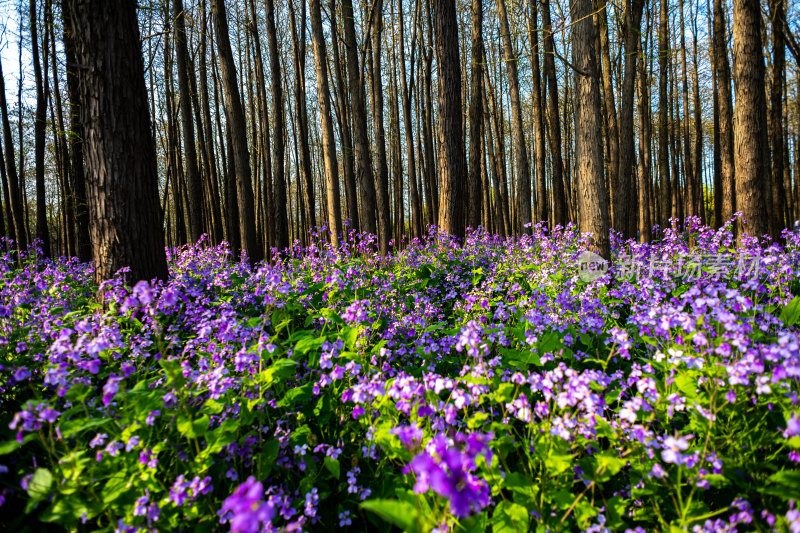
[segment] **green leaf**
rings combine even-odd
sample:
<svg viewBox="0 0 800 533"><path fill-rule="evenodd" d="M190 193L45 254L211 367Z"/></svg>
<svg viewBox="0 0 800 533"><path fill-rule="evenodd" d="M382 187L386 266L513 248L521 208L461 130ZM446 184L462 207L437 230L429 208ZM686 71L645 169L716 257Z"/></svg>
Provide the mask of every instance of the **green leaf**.
<svg viewBox="0 0 800 533"><path fill-rule="evenodd" d="M186 437L192 439L202 436L208 431L210 421L209 417L205 415L193 420L187 418L183 415L178 415L177 428L180 433Z"/></svg>
<svg viewBox="0 0 800 533"><path fill-rule="evenodd" d="M53 477L49 470L44 468L37 468L34 473L33 477L29 483L27 491L28 495L35 501L40 501L46 498L48 495L53 482Z"/></svg>
<svg viewBox="0 0 800 533"><path fill-rule="evenodd" d="M119 498L129 488L130 478L126 472L122 471L117 473L108 480L101 492L101 496L104 503L107 504L111 503Z"/></svg>
<svg viewBox="0 0 800 533"><path fill-rule="evenodd" d="M79 419L67 421L60 425L60 430L63 437L68 438L80 432L100 427L112 421L108 418L81 418Z"/></svg>
<svg viewBox="0 0 800 533"><path fill-rule="evenodd" d="M312 381L299 387L294 388L288 391L284 396L277 404L278 407L290 407L304 403L311 398L314 384Z"/></svg>
<svg viewBox="0 0 800 533"><path fill-rule="evenodd" d="M800 321L800 296L796 296L781 310L780 317L781 321L783 321L786 326L792 326L796 324Z"/></svg>
<svg viewBox="0 0 800 533"><path fill-rule="evenodd" d="M275 439L271 439L264 444L260 458L261 460L261 466L264 474L269 473L272 469L278 456L279 448L279 442Z"/></svg>
<svg viewBox="0 0 800 533"><path fill-rule="evenodd" d="M326 338L324 337L307 337L300 340L296 344L294 350L294 354L299 355L305 355L310 351L319 349L321 345L325 342Z"/></svg>
<svg viewBox="0 0 800 533"><path fill-rule="evenodd" d="M516 503L502 501L496 506L491 520L493 533L520 533L527 532L529 528L529 514L526 508Z"/></svg>
<svg viewBox="0 0 800 533"><path fill-rule="evenodd" d="M266 386L270 386L276 382L280 383L281 382L295 373L296 362L292 360L283 358L276 361L268 368L262 372L257 376L256 381Z"/></svg>
<svg viewBox="0 0 800 533"><path fill-rule="evenodd" d="M384 520L398 527L404 531L418 531L417 520L418 516L417 509L407 502L395 500L382 499L364 501L359 505L364 509L376 514Z"/></svg>
<svg viewBox="0 0 800 533"><path fill-rule="evenodd" d="M30 433L24 437L22 442L20 442L15 439L10 440L0 443L0 456L7 455L15 451L24 445L31 441L35 439L38 435L37 433Z"/></svg>
<svg viewBox="0 0 800 533"><path fill-rule="evenodd" d="M326 469L330 472L333 477L338 480L340 477L340 465L339 461L330 457L325 457L324 461L324 465Z"/></svg>
<svg viewBox="0 0 800 533"><path fill-rule="evenodd" d="M697 395L697 379L694 375L690 375L686 373L680 373L675 378L675 383L679 389L688 399L694 399Z"/></svg>

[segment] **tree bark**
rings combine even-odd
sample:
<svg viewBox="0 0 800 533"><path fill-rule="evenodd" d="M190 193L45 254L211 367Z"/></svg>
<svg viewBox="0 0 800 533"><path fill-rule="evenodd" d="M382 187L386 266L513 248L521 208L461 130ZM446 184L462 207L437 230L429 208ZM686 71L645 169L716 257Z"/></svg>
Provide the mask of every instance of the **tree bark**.
<svg viewBox="0 0 800 533"><path fill-rule="evenodd" d="M772 21L772 46L773 50L771 83L770 88L770 107L769 134L772 159L771 191L773 203L772 214L772 236L777 239L783 229L787 227L788 220L784 220L787 200L784 188L784 146L783 115L783 93L785 85L785 41L784 30L785 8L784 0L769 0L770 17Z"/></svg>
<svg viewBox="0 0 800 533"><path fill-rule="evenodd" d="M328 228L331 233L331 242L334 247L339 247L339 234L342 232L338 166L331 108L327 72L327 54L322 25L320 0L309 0L313 49L316 67L317 92L320 109L320 119L322 127L322 144L325 170L328 210Z"/></svg>
<svg viewBox="0 0 800 533"><path fill-rule="evenodd" d="M411 237L420 237L424 225L422 211L421 192L417 187L417 160L414 148L414 138L412 126L412 111L411 100L414 85L408 82L406 71L404 27L404 14L401 9L398 19L399 23L401 96L406 145L406 156L408 168L407 175L411 208ZM417 27L415 24L412 31L410 64L413 70L415 63L414 56L416 49L415 45L417 38ZM415 19L419 14L420 4L418 0L415 11Z"/></svg>
<svg viewBox="0 0 800 533"><path fill-rule="evenodd" d="M261 260L262 256L256 235L254 201L251 169L249 157L245 119L237 78L236 68L230 43L227 15L224 0L211 0L211 8L214 18L214 26L220 63L222 82L224 88L226 116L230 129L231 153L235 170L235 179L238 202L238 218L242 247L251 262L255 263Z"/></svg>
<svg viewBox="0 0 800 533"><path fill-rule="evenodd" d="M80 116L79 93L77 73L78 67L76 63L74 34L68 15L68 10L62 1L62 16L64 49L66 61L66 78L69 101L70 133L69 137L70 161L71 165L70 172L75 198L76 250L78 258L83 262L89 262L92 257L92 248L89 227L90 226L88 204L86 194L86 182L84 166L83 139L79 133L80 127Z"/></svg>
<svg viewBox="0 0 800 533"><path fill-rule="evenodd" d="M574 75L575 79L575 164L578 194L578 211L580 215L580 232L592 234L591 250L610 261L609 223L604 181L602 148L600 143L601 133L601 120L595 48L595 28L591 17L592 9L592 0L575 0L571 6Z"/></svg>
<svg viewBox="0 0 800 533"><path fill-rule="evenodd" d="M45 91L47 72L47 56L45 56L44 70L41 65L37 23L37 9L35 0L30 0L29 13L31 42L36 91L36 104L34 132L36 203L36 236L41 242L42 253L46 257L50 257L51 253L50 233L48 223L45 184L45 171L44 166L46 123L47 97ZM48 47L49 32L45 31L42 49L46 51Z"/></svg>
<svg viewBox="0 0 800 533"><path fill-rule="evenodd" d="M531 232L525 225L532 222L531 203L531 175L523 123L516 54L513 49L505 4L505 0L497 0L497 8L503 44L503 56L507 66L509 90L511 102L517 168L516 199L516 215L514 223L514 230L518 233Z"/></svg>
<svg viewBox="0 0 800 533"><path fill-rule="evenodd" d="M297 120L297 133L299 141L300 168L302 172L303 194L304 198L305 218L309 227L313 228L317 226L314 188L311 167L311 157L308 136L308 117L306 104L305 71L305 57L306 53L305 42L306 29L305 2L302 3L303 7L301 13L301 29L299 37L297 32L293 2L289 0L287 4L289 8L290 18L290 28L292 37L295 78L295 104Z"/></svg>
<svg viewBox="0 0 800 533"><path fill-rule="evenodd" d="M566 226L569 219L564 181L564 171L562 155L562 146L561 127L559 119L558 86L557 82L554 57L555 53L555 45L553 37L549 0L542 0L542 21L545 34L544 39L544 49L543 68L546 81L548 96L549 129L550 139L550 149L552 160L552 167L551 174L552 178L554 215L553 220L555 224Z"/></svg>
<svg viewBox="0 0 800 533"><path fill-rule="evenodd" d="M534 153L536 168L536 187L537 193L535 222L550 222L550 210L547 191L545 142L544 111L542 100L541 78L539 60L539 40L536 30L538 19L537 0L529 0L530 8L529 26L528 31L531 54L532 81L531 92L533 112L534 134Z"/></svg>
<svg viewBox="0 0 800 533"><path fill-rule="evenodd" d="M620 110L619 133L619 163L616 186L613 190L614 216L613 227L627 237L633 237L636 232L637 213L631 204L632 196L635 201L636 185L634 178L636 167L634 147L634 102L636 85L637 53L639 49L641 21L645 0L626 0L624 6L623 25L624 69ZM642 199L640 194L638 200Z"/></svg>
<svg viewBox="0 0 800 533"><path fill-rule="evenodd" d="M358 49L355 30L353 8L351 0L341 0L348 75L349 79L350 101L353 123L356 165L358 182L361 196L360 214L361 230L371 234L376 234L377 230L376 221L376 192L368 139L366 109L363 80L361 78L358 59Z"/></svg>
<svg viewBox="0 0 800 533"><path fill-rule="evenodd" d="M3 130L5 157L5 168L8 184L7 201L10 205L11 217L8 224L13 225L13 233L19 249L24 250L27 246L28 242L23 210L22 196L20 189L20 183L15 162L15 149L8 114L8 108L5 93L4 74L0 63L0 112L2 112Z"/></svg>
<svg viewBox="0 0 800 533"><path fill-rule="evenodd" d="M439 75L438 91L439 109L439 167L440 179L439 214L438 221L439 229L459 239L464 238L464 220L462 215L465 168L464 138L462 124L461 66L459 61L458 38L458 30L455 3L449 0L434 0L434 25L435 45Z"/></svg>
<svg viewBox="0 0 800 533"><path fill-rule="evenodd" d="M602 67L603 100L605 116L607 126L606 143L609 158L608 163L608 175L611 188L611 197L613 204L611 211L613 217L612 226L615 230L623 232L623 236L629 236L626 232L628 215L627 202L623 204L618 203L614 197L616 193L624 186L620 182L619 174L620 154L620 138L615 99L610 56L607 15L608 5L606 1L604 8L598 11L597 16ZM625 194L627 201L629 195Z"/></svg>
<svg viewBox="0 0 800 533"><path fill-rule="evenodd" d="M174 25L176 58L178 77L179 102L186 172L188 199L189 237L192 242L197 242L203 232L202 215L202 186L197 157L194 127L192 113L188 70L189 66L184 18L185 14L182 0L172 0Z"/></svg>
<svg viewBox="0 0 800 533"><path fill-rule="evenodd" d="M718 95L719 105L720 169L722 185L722 223L732 220L733 213L737 210L737 199L735 193L735 176L733 122L733 107L731 93L731 76L726 43L725 16L723 6L723 0L713 0L713 12L714 16L713 33L713 47L714 55L713 62L717 77L717 89L714 93Z"/></svg>
<svg viewBox="0 0 800 533"><path fill-rule="evenodd" d="M660 204L660 217L659 221L663 227L667 227L673 210L672 199L672 185L670 180L669 141L669 130L668 117L669 103L667 91L670 48L668 29L668 0L661 0L658 34L659 80L658 140L658 160Z"/></svg>
<svg viewBox="0 0 800 533"><path fill-rule="evenodd" d="M374 139L376 162L375 186L377 201L378 243L382 254L388 253L391 236L391 217L389 201L388 171L383 109L384 105L381 59L381 39L383 27L383 0L375 0L372 6L372 75L372 108Z"/></svg>
<svg viewBox="0 0 800 533"><path fill-rule="evenodd" d="M765 71L761 38L761 14L759 0L734 0L734 60L736 87L736 130L735 149L736 199L737 209L742 211L745 223L740 220L738 224L740 230L758 238L770 231L766 210L765 187L767 183L765 172L769 173L769 165L767 145L767 127L765 81Z"/></svg>
<svg viewBox="0 0 800 533"><path fill-rule="evenodd" d="M130 267L129 280L167 279L167 269L161 214L158 198L156 156L149 115L135 2L131 0L116 2L67 0L67 6L75 39L78 70L80 114L85 144L95 279L98 283L111 278L121 267Z"/></svg>
<svg viewBox="0 0 800 533"><path fill-rule="evenodd" d="M481 205L483 199L481 181L483 154L481 150L481 143L483 136L483 38L482 34L483 16L483 5L482 0L472 0L471 19L471 58L469 120L469 164L468 187L468 203L466 217L466 226L475 229L481 224ZM488 205L484 207L488 209Z"/></svg>

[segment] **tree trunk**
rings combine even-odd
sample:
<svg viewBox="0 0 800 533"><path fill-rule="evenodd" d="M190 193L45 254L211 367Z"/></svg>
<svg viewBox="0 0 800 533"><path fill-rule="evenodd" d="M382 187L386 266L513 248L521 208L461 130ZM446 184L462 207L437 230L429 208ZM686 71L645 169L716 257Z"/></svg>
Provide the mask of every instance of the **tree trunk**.
<svg viewBox="0 0 800 533"><path fill-rule="evenodd" d="M338 166L329 92L328 79L326 72L327 66L327 57L326 48L322 25L320 0L309 0L313 49L316 67L317 92L320 109L320 119L322 127L322 143L325 171L328 208L328 227L331 233L331 242L334 247L339 247L339 234L342 232Z"/></svg>
<svg viewBox="0 0 800 533"><path fill-rule="evenodd" d="M637 215L636 211L631 204L635 202L636 184L633 177L636 170L634 146L634 115L637 60L637 52L640 48L640 29L644 0L625 0L623 40L624 52L624 70L620 111L619 132L619 167L617 173L617 183L613 190L614 216L613 226L626 237L635 237ZM638 200L642 200L641 191ZM640 119L640 129L642 124Z"/></svg>
<svg viewBox="0 0 800 533"><path fill-rule="evenodd" d="M30 0L29 13L31 42L36 90L36 104L34 132L36 203L36 236L41 242L42 253L46 258L51 256L50 234L48 224L45 185L45 171L44 166L47 99L45 88L48 84L46 79L47 73L47 58L45 54L45 65L43 70L40 59L40 52L37 27L37 9L35 0ZM49 32L45 30L43 50L47 50L48 46Z"/></svg>
<svg viewBox="0 0 800 533"><path fill-rule="evenodd" d="M331 39L333 51L333 62L336 78L336 97L338 101L338 109L337 118L339 123L342 147L343 168L347 214L350 219L350 230L360 232L360 225L354 166L354 151L351 131L349 106L347 100L347 90L343 70L344 66L340 58L337 22L335 18L336 6L336 0L330 0L329 6Z"/></svg>
<svg viewBox="0 0 800 533"><path fill-rule="evenodd" d="M65 1L75 38L79 86L80 116L85 144L95 279L98 283L111 278L121 267L130 267L129 280L167 279L167 267L157 186L158 182L155 147L151 131L135 2L131 0L111 3L100 0Z"/></svg>
<svg viewBox="0 0 800 533"><path fill-rule="evenodd" d="M6 191L7 201L10 205L11 215L9 226L13 225L13 233L19 249L23 250L27 247L28 241L24 218L22 198L19 179L15 162L15 149L8 114L3 71L0 61L0 112L2 112L3 130L5 157L5 167L8 184L8 191Z"/></svg>
<svg viewBox="0 0 800 533"><path fill-rule="evenodd" d="M693 47L693 102L694 124L694 175L695 203L694 212L700 216L701 223L706 224L707 222L704 203L705 193L703 185L703 137L699 81L699 74L697 36L697 12L692 9L692 0L690 0L690 17L692 21Z"/></svg>
<svg viewBox="0 0 800 533"><path fill-rule="evenodd" d="M658 34L659 82L658 140L658 165L660 188L660 217L659 221L663 227L667 227L673 210L672 201L672 185L670 180L669 141L669 130L668 117L669 103L667 90L670 47L668 29L668 0L661 0Z"/></svg>
<svg viewBox="0 0 800 533"><path fill-rule="evenodd" d="M211 8L214 18L214 26L220 63L221 74L225 95L226 116L230 129L230 138L238 203L239 230L242 247L251 262L256 263L262 258L256 233L253 189L245 120L232 50L230 44L228 24L224 0L211 0Z"/></svg>
<svg viewBox="0 0 800 533"><path fill-rule="evenodd" d="M536 32L536 26L538 22L537 5L537 0L528 0L530 5L530 12L528 33L531 51L532 81L532 97L533 117L535 141L534 147L536 170L537 197L535 222L550 221L550 211L547 190L547 185L545 169L546 165L544 117L544 107L542 101L541 79L539 61L539 38Z"/></svg>
<svg viewBox="0 0 800 533"><path fill-rule="evenodd" d="M376 221L376 191L368 140L366 107L363 81L360 74L354 19L353 8L351 0L342 0L342 14L350 95L350 107L352 114L357 174L361 197L360 214L361 230L371 234L376 234L377 230Z"/></svg>
<svg viewBox="0 0 800 533"><path fill-rule="evenodd" d="M481 205L483 199L481 181L483 155L481 149L481 143L483 136L483 38L482 34L483 16L483 5L482 0L472 0L471 21L471 67L469 117L469 154L468 199L466 218L466 226L475 229L481 224Z"/></svg>
<svg viewBox="0 0 800 533"><path fill-rule="evenodd" d="M573 63L575 67L575 162L578 196L578 211L580 215L580 232L592 234L592 250L604 258L610 261L609 223L604 181L602 148L600 143L601 129L601 116L599 97L599 83L597 77L595 45L595 28L591 17L592 9L592 0L575 0L571 6L573 53Z"/></svg>
<svg viewBox="0 0 800 533"><path fill-rule="evenodd" d="M531 231L524 225L532 222L531 199L530 169L525 138L519 87L519 79L517 69L517 58L513 49L505 4L505 0L497 0L497 8L503 44L503 54L507 67L508 79L515 145L517 169L516 200L516 215L514 223L514 230L518 233L523 233Z"/></svg>
<svg viewBox="0 0 800 533"><path fill-rule="evenodd" d="M786 196L784 188L784 146L783 117L783 93L785 85L785 43L784 30L785 8L784 0L769 0L770 17L772 21L772 46L773 50L772 67L772 77L770 89L770 108L769 133L772 158L772 183L771 192L773 201L772 218L772 236L777 239L783 229L787 227L789 221L784 219Z"/></svg>
<svg viewBox="0 0 800 533"><path fill-rule="evenodd" d="M189 237L192 242L197 242L203 232L202 215L202 185L198 165L190 95L188 70L189 66L184 18L185 14L182 0L172 0L175 38L174 37L178 78L179 101L186 171L188 199Z"/></svg>
<svg viewBox="0 0 800 533"><path fill-rule="evenodd" d="M544 39L544 48L543 69L547 84L550 144L552 162L552 179L554 212L553 223L565 226L569 219L564 181L564 172L562 156L562 148L561 127L559 119L558 87L554 60L555 46L552 29L549 0L542 0L542 21L545 34Z"/></svg>
<svg viewBox="0 0 800 533"><path fill-rule="evenodd" d="M434 0L434 23L435 45L439 76L438 90L439 110L439 158L440 192L438 225L439 229L459 239L464 238L464 219L462 215L464 186L465 166L464 139L462 125L461 67L459 59L457 15L454 2L447 0Z"/></svg>
<svg viewBox="0 0 800 533"><path fill-rule="evenodd" d="M303 7L301 13L301 30L299 40L295 20L295 14L292 1L287 2L289 8L290 18L290 28L292 37L295 78L295 103L297 122L297 132L299 140L300 169L302 173L303 193L304 197L305 217L308 225L311 229L317 226L314 188L311 167L311 157L308 139L308 117L306 104L305 71L305 39L306 31L305 2L302 3Z"/></svg>
<svg viewBox="0 0 800 533"><path fill-rule="evenodd" d="M384 89L383 85L381 68L381 40L383 25L383 0L375 0L372 6L372 55L373 59L371 72L372 86L372 111L377 174L375 176L376 186L378 225L378 243L382 254L388 253L391 236L391 216L389 202L388 172L383 109L384 105L383 96Z"/></svg>
<svg viewBox="0 0 800 533"><path fill-rule="evenodd" d="M679 5L680 11L680 19L681 75L683 112L682 119L683 152L684 170L684 176L686 195L684 206L686 215L688 216L699 215L695 210L696 199L699 194L695 186L695 171L691 145L691 139L689 125L689 102L688 79L688 71L686 57L685 32L684 0L681 0Z"/></svg>
<svg viewBox="0 0 800 533"><path fill-rule="evenodd" d="M765 191L765 172L769 173L769 165L767 145L767 127L765 81L765 71L761 38L761 14L759 0L734 0L734 61L736 85L736 137L735 142L736 206L743 214L746 225L739 221L738 226L742 232L746 231L753 236L760 237L770 231L766 210Z"/></svg>
<svg viewBox="0 0 800 533"><path fill-rule="evenodd" d="M732 220L733 213L738 209L735 193L735 175L734 152L733 107L731 95L731 77L726 42L725 16L723 6L723 0L713 0L714 25L713 30L713 47L714 55L713 62L717 77L717 89L714 93L718 95L719 105L720 169L722 185L722 223Z"/></svg>
<svg viewBox="0 0 800 533"><path fill-rule="evenodd" d="M631 236L626 234L628 213L627 202L622 204L618 203L614 196L624 185L620 183L619 173L620 157L620 139L612 75L612 69L610 57L607 15L608 4L605 2L605 7L597 12L597 17L600 41L600 53L602 64L603 101L604 105L605 119L607 126L608 171L609 181L611 187L613 206L611 210L613 217L612 226L615 230L623 232L623 236ZM625 194L627 201L629 195Z"/></svg>
<svg viewBox="0 0 800 533"><path fill-rule="evenodd" d="M273 171L273 210L276 245L279 250L284 250L290 247L289 222L287 214L287 186L285 172L285 131L283 93L282 89L280 59L278 51L274 4L273 0L265 0L266 10L267 38L270 57L271 90L273 106L272 163Z"/></svg>
<svg viewBox="0 0 800 533"><path fill-rule="evenodd" d="M84 167L83 140L81 136L76 134L80 129L80 115L79 94L75 48L74 33L68 15L68 10L64 8L62 3L63 42L66 61L66 75L69 104L70 129L72 133L69 137L70 157L71 166L70 170L75 198L76 250L78 258L83 262L91 261L92 249L89 227L90 223L88 205L86 194L86 181Z"/></svg>
<svg viewBox="0 0 800 533"><path fill-rule="evenodd" d="M651 153L650 149L652 140L651 119L651 104L645 54L641 54L642 46L637 33L637 42L636 51L638 58L639 78L638 82L639 92L639 123L640 127L638 140L639 158L638 174L639 202L639 236L640 242L650 242L652 235L652 228L651 205L655 200L650 194L652 178ZM648 22L646 31L644 32L645 38L644 50L646 50L650 26Z"/></svg>
<svg viewBox="0 0 800 533"><path fill-rule="evenodd" d="M422 213L421 192L417 187L417 160L414 148L414 138L412 126L412 112L411 99L414 85L409 83L406 71L404 29L404 13L399 13L400 68L402 109L406 144L406 156L408 167L407 177L409 185L409 192L411 208L411 237L420 237L424 226ZM409 64L413 67L415 65L414 56L416 49L417 25L413 26L411 45L411 59ZM419 14L420 4L419 0L416 4L415 19Z"/></svg>

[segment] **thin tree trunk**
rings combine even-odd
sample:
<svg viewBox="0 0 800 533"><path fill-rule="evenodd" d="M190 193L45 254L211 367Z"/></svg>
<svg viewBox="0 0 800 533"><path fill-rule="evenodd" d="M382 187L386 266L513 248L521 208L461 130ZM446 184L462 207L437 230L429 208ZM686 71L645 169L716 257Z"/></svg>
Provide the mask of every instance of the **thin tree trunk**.
<svg viewBox="0 0 800 533"><path fill-rule="evenodd" d="M647 30L644 32L645 38L645 44L643 48L637 33L636 36L637 41L635 50L638 58L639 77L638 81L639 93L639 136L638 140L639 158L638 177L639 187L639 236L640 242L650 242L652 234L651 204L655 201L650 194L650 185L652 181L651 172L651 154L650 150L652 138L651 119L651 105L645 55L641 53L642 48L647 49L647 41L649 33L649 22Z"/></svg>
<svg viewBox="0 0 800 533"><path fill-rule="evenodd" d="M47 217L44 166L46 123L47 97L45 87L49 85L46 79L48 67L46 54L44 59L45 65L43 70L40 59L40 45L38 37L36 0L30 0L30 9L29 13L31 42L36 90L36 105L34 129L36 204L36 236L41 242L42 253L46 257L50 257L51 253L50 236ZM45 31L42 49L46 51L48 47L49 32Z"/></svg>
<svg viewBox="0 0 800 533"><path fill-rule="evenodd" d="M28 240L25 225L19 182L15 160L15 152L13 139L8 116L8 111L5 93L4 75L0 63L0 109L2 113L6 171L9 188L7 192L7 200L10 204L13 224L15 238L20 249L26 249Z"/></svg>
<svg viewBox="0 0 800 533"><path fill-rule="evenodd" d="M197 242L203 232L202 215L202 187L195 144L195 137L190 95L188 70L189 66L184 18L185 14L182 0L172 0L175 36L174 40L178 75L179 102L185 159L188 199L189 236L192 242Z"/></svg>
<svg viewBox="0 0 800 533"><path fill-rule="evenodd" d="M317 91L320 110L320 119L322 127L322 144L325 170L328 210L328 226L331 233L331 242L334 247L339 247L339 234L342 232L338 166L329 92L328 79L326 72L327 64L326 48L322 25L320 0L309 0L313 49L316 67Z"/></svg>
<svg viewBox="0 0 800 533"><path fill-rule="evenodd" d="M534 130L534 152L536 168L536 180L537 194L535 222L550 221L550 211L547 191L544 116L544 107L542 101L541 79L539 61L539 40L536 30L538 19L537 0L529 0L530 10L528 34L531 51L532 81L532 99Z"/></svg>
<svg viewBox="0 0 800 533"><path fill-rule="evenodd" d="M372 38L372 61L371 65L372 109L376 165L375 185L377 202L378 242L380 251L384 254L388 252L391 235L391 217L389 201L388 171L383 110L383 87L381 65L381 39L383 27L383 0L375 0L372 7L372 18L371 22Z"/></svg>
<svg viewBox="0 0 800 533"><path fill-rule="evenodd" d="M309 227L312 228L317 226L313 179L311 168L311 157L308 139L308 119L306 103L305 72L305 39L306 31L305 2L302 2L301 21L301 31L298 39L293 1L289 0L288 4L290 16L290 28L292 37L295 78L295 106L297 121L297 132L299 140L300 169L302 173L302 177L305 213L305 218Z"/></svg>
<svg viewBox="0 0 800 533"><path fill-rule="evenodd" d="M353 9L351 0L341 0L348 75L349 79L350 101L352 114L358 182L361 196L361 208L360 215L361 229L370 234L376 234L377 230L376 221L376 191L368 140L366 108L363 80L360 75Z"/></svg>
<svg viewBox="0 0 800 533"><path fill-rule="evenodd" d="M597 16L600 41L600 52L602 67L603 101L607 127L606 144L608 151L608 172L609 182L613 204L612 213L613 217L612 226L615 230L623 232L623 236L630 236L626 233L628 214L627 203L618 203L614 197L615 193L621 190L625 185L620 182L619 172L620 158L620 134L618 124L611 65L607 15L608 4L606 3L604 8L598 11ZM629 195L625 194L627 201Z"/></svg>
<svg viewBox="0 0 800 533"><path fill-rule="evenodd" d="M772 21L772 46L773 50L772 69L772 77L770 89L770 108L769 133L772 158L772 186L771 191L773 203L772 216L772 236L776 238L780 237L780 232L787 227L788 220L784 220L784 212L786 208L786 196L784 188L784 148L783 113L783 95L785 84L785 43L784 30L785 8L784 0L769 0L770 17Z"/></svg>
<svg viewBox="0 0 800 533"><path fill-rule="evenodd" d="M401 9L399 15L399 38L400 60L401 92L403 118L406 144L406 158L408 167L407 171L411 209L411 237L420 237L424 226L422 212L421 193L418 189L416 180L417 172L417 162L414 147L414 138L412 126L412 111L411 100L414 85L409 83L406 72L404 28L404 14ZM416 50L417 30L417 25L412 23L413 27L411 43L411 54L410 63L412 71L415 64L414 55ZM416 1L415 20L418 16L420 5L420 1Z"/></svg>
<svg viewBox="0 0 800 533"><path fill-rule="evenodd" d="M227 120L230 125L230 133L231 149L235 171L238 202L238 216L242 247L251 262L256 263L262 258L256 235L254 201L251 169L247 141L245 118L237 78L236 69L230 43L229 32L224 0L211 0L211 7L214 18L214 25L225 97L225 103Z"/></svg>
<svg viewBox="0 0 800 533"><path fill-rule="evenodd" d="M505 0L497 0L497 8L503 44L503 56L507 67L508 79L515 145L517 169L516 197L516 215L514 223L514 231L518 233L525 233L531 231L524 226L532 222L531 203L531 174L525 138L517 66L517 58L513 48L506 10Z"/></svg>
<svg viewBox="0 0 800 533"><path fill-rule="evenodd" d="M562 156L562 145L561 128L559 117L558 88L554 58L555 50L555 45L553 37L549 0L542 0L542 20L544 31L544 48L543 69L546 81L548 96L548 103L550 146L552 161L552 179L554 214L553 220L554 224L566 226L569 218L564 180L564 172Z"/></svg>
<svg viewBox="0 0 800 533"><path fill-rule="evenodd" d="M719 111L720 161L720 170L722 186L722 222L725 223L733 218L733 213L738 209L737 205L735 177L733 121L733 107L731 93L731 77L726 42L725 16L723 6L723 0L713 0L714 25L713 30L713 45L714 55L713 62L717 78L717 89L714 93L718 95L719 105Z"/></svg>
<svg viewBox="0 0 800 533"><path fill-rule="evenodd" d="M483 5L482 0L472 0L471 19L471 58L469 120L469 164L468 187L468 201L466 217L466 226L475 229L481 224L481 206L483 199L481 177L485 169L482 168L483 156L481 149L481 142L483 138L483 42L482 30L483 20ZM484 208L488 210L488 204Z"/></svg>
<svg viewBox="0 0 800 533"><path fill-rule="evenodd" d="M636 195L634 175L636 170L636 161L634 149L634 118L637 60L637 52L640 48L640 30L642 14L645 0L625 0L623 44L624 48L624 70L620 110L619 133L620 137L618 179L612 195L614 203L614 217L613 226L626 237L633 237L636 232L637 211L630 206ZM638 201L643 200L640 191ZM640 118L640 129L643 122Z"/></svg>
<svg viewBox="0 0 800 533"><path fill-rule="evenodd" d="M659 82L658 138L658 167L660 188L660 217L659 221L663 227L667 227L673 210L672 201L672 188L670 180L669 151L669 134L668 113L669 109L668 90L668 74L670 51L668 28L668 0L661 0L658 34Z"/></svg>

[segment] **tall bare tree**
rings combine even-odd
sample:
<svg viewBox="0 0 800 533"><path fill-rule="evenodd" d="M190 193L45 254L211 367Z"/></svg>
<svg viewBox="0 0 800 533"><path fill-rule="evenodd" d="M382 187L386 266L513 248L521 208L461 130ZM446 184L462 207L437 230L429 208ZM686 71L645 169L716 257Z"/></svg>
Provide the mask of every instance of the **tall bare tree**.
<svg viewBox="0 0 800 533"><path fill-rule="evenodd" d="M465 156L462 120L461 67L459 59L458 40L458 30L455 3L447 0L434 0L434 29L436 54L439 73L438 95L439 107L439 179L441 188L438 224L441 230L460 238L464 237L464 220L462 215L463 203Z"/></svg>
<svg viewBox="0 0 800 533"><path fill-rule="evenodd" d="M606 259L610 259L609 222L603 167L603 158L601 142L601 110L599 98L599 82L597 72L595 44L595 28L592 18L592 0L576 0L571 4L572 32L572 61L574 66L575 86L575 168L577 184L578 208L580 219L579 227L581 232L592 234L592 249Z"/></svg>
<svg viewBox="0 0 800 533"><path fill-rule="evenodd" d="M83 67L78 70L80 114L85 150L95 277L98 282L111 278L120 268L130 267L129 279L137 280L168 277L161 214L158 202L156 156L149 115L135 0L108 2L102 0L67 0L63 7L67 9L75 39L77 64Z"/></svg>
<svg viewBox="0 0 800 533"><path fill-rule="evenodd" d="M762 20L759 0L734 0L734 60L736 87L736 124L735 149L736 199L737 209L742 211L746 224L739 223L740 229L758 237L768 233L770 228L766 210L765 187L769 169L765 83L765 70L761 37Z"/></svg>

